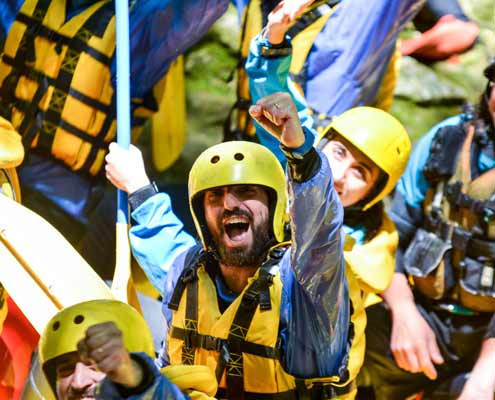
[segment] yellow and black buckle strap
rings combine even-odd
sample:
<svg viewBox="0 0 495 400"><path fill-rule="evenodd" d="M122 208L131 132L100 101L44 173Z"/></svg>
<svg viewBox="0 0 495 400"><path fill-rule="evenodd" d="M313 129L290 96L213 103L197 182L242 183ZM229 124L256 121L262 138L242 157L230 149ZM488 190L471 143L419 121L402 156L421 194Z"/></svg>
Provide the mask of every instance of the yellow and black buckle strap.
<svg viewBox="0 0 495 400"><path fill-rule="evenodd" d="M188 335L188 341L193 347L200 348L207 350L220 352L223 346L228 344L230 350L232 346L233 351L245 353L271 359L279 359L279 350L278 348L266 346L244 340L235 340L227 341L229 340L207 335L201 334L197 332L186 333L186 330L180 327L172 326L170 333L171 337L177 339L185 341L186 339L186 335Z"/></svg>
<svg viewBox="0 0 495 400"><path fill-rule="evenodd" d="M98 26L106 26L113 14L113 9L110 3L107 3L92 14L79 29L75 35L71 40L67 50L62 61L48 108L45 112L44 121L39 139L39 145L40 149L50 152L54 141L56 127L59 126L62 120L61 115L63 111L72 82L76 68L83 50L89 48L87 42L92 35L92 31ZM74 43L84 43L83 49L75 48ZM101 141L100 148L103 144L103 139L97 137L96 142ZM55 129L50 129L50 127L55 127ZM94 146L96 141L92 141Z"/></svg>
<svg viewBox="0 0 495 400"><path fill-rule="evenodd" d="M246 342L246 337L258 305L262 311L271 309L269 287L272 283L272 275L268 272L272 263L266 262L260 269L259 278L251 284L244 294L231 326L227 340L227 349L228 353L225 362L225 366L228 396L229 399L244 399L243 360L243 352L241 343Z"/></svg>
<svg viewBox="0 0 495 400"><path fill-rule="evenodd" d="M7 55L3 54L2 61L7 65L12 67L21 75L32 81L40 82L44 80L46 81L48 85L56 87L57 79L44 74L42 71L32 69L23 62L21 62ZM103 103L96 99L90 97L71 87L68 92L71 97L73 97L81 102L86 104L93 108L105 113L109 113L112 112L112 106ZM15 98L16 104L16 107L23 111L27 108L25 107L33 102ZM5 94L3 91L2 96Z"/></svg>
<svg viewBox="0 0 495 400"><path fill-rule="evenodd" d="M192 279L187 286L186 306L185 315L185 321L184 338L182 350L182 363L186 365L194 365L194 358L196 346L195 347L192 339L198 332L198 279Z"/></svg>
<svg viewBox="0 0 495 400"><path fill-rule="evenodd" d="M57 44L56 50L61 51L61 46L64 45L70 46L74 51L81 52L85 52L89 55L103 64L107 64L111 61L110 57L96 49L88 45L89 38L92 36L101 36L98 31L101 31L102 28L106 28L110 18L106 17L101 19L99 24L92 23L91 30L85 23L86 29L79 30L78 34L73 37L66 36L44 25L37 26L35 30L35 35L38 37L43 37ZM37 23L31 17L23 14L19 14L17 20L29 26L34 23Z"/></svg>
<svg viewBox="0 0 495 400"><path fill-rule="evenodd" d="M33 63L35 60L35 50L34 46L38 28L41 24L45 16L50 4L50 0L39 0L33 12L33 18L34 22L27 26L21 39L15 55L15 61L25 63ZM17 70L13 69L4 79L0 91L0 111L6 119L12 120L12 109L16 106L15 101L15 94L18 83L21 76ZM38 104L33 101L31 104L31 108L30 112L25 111L25 115L29 115L30 122L34 117ZM34 96L33 100L37 99L38 103L41 99L44 93L37 93L44 88L41 86L46 86L46 82L42 83L38 87L37 91ZM24 122L18 130L22 135L27 128L28 122ZM5 54L1 57L5 60Z"/></svg>
<svg viewBox="0 0 495 400"><path fill-rule="evenodd" d="M296 379L296 390L298 400L315 400L332 399L349 394L351 392L356 389L356 384L354 380L350 382L344 386L336 386L330 383L323 383L317 382L313 383L312 382L310 388L304 379Z"/></svg>

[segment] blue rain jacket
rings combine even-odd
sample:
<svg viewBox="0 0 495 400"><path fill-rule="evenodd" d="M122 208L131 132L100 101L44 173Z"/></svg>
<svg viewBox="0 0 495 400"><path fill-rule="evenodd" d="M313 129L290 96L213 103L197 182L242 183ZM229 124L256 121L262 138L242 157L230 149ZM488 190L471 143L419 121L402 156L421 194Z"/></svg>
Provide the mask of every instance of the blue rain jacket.
<svg viewBox="0 0 495 400"><path fill-rule="evenodd" d="M305 91L305 100L301 97L288 77L291 56L268 59L261 57L259 49L262 40L258 37L253 40L245 67L250 81L249 87L253 104L262 97L273 92L273 86L283 90L288 87L301 112L307 105L318 113L323 113L329 116L335 116L353 107L374 104L377 98L381 83L395 48L398 35L404 26L419 10L423 4L424 0L343 0L338 6L316 38L307 59L307 81ZM272 150L284 165L285 158L272 137L260 127L256 126L260 142Z"/></svg>
<svg viewBox="0 0 495 400"><path fill-rule="evenodd" d="M226 10L230 0L140 0L134 1L129 16L130 45L131 57L131 96L138 99L150 94L153 87L163 77L172 61L204 36L211 26ZM40 193L81 223L87 224L85 209L91 194L91 186L86 178L70 171L65 167L51 160L33 154L19 172L23 186ZM0 46L8 34L18 12L25 0L3 0L0 9ZM96 0L66 0L68 20ZM112 76L112 84L115 89L116 82L115 56L111 66Z"/></svg>
<svg viewBox="0 0 495 400"><path fill-rule="evenodd" d="M146 390L139 394L133 394L123 395L125 389L121 386L114 383L108 379L104 379L98 391L96 398L100 400L117 400L122 399L137 400L141 399L152 400L188 400L190 397L182 393L177 386L171 383L169 379L162 375L150 357L144 353L133 353L132 357L140 363L146 369L145 374L150 375L144 378L151 378L152 383Z"/></svg>
<svg viewBox="0 0 495 400"><path fill-rule="evenodd" d="M326 157L322 157L321 168L313 178L306 182L298 183L288 177L292 234L292 247L285 254L279 265L283 287L280 326L280 334L282 341L282 364L288 373L301 377L326 377L335 375L345 353L349 324L349 294L344 272L342 219L343 209L333 185L332 174ZM159 193L147 200L132 212L132 217L136 223L130 230L131 247L136 258L152 282L163 294L163 312L170 326L172 313L167 306L178 279L183 271L186 251L196 244L196 240L185 232L180 221L173 213L169 196L164 193ZM232 301L225 294L217 279L217 294L225 301ZM169 363L165 347L160 358L161 367Z"/></svg>
<svg viewBox="0 0 495 400"><path fill-rule="evenodd" d="M397 253L396 272L404 272L402 257L417 229L423 225L423 205L427 191L430 187L429 183L423 175L423 171L430 154L430 150L432 142L439 130L443 127L461 125L465 123L468 119L467 115L461 114L447 119L436 125L423 136L416 145L409 159L406 169L397 184L391 209L389 214L397 228L399 235L399 247ZM495 168L495 160L494 156L481 151L477 162L480 173Z"/></svg>

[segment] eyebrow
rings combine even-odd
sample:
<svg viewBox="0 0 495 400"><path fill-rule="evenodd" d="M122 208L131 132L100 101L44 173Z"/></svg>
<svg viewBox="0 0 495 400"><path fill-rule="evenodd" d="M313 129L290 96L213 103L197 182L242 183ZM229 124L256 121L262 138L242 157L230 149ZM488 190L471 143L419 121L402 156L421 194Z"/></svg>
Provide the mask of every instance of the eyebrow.
<svg viewBox="0 0 495 400"><path fill-rule="evenodd" d="M373 177L372 170L371 166L366 162L365 161L361 161L360 163L359 161L359 165L363 167L363 168L367 170L371 178Z"/></svg>

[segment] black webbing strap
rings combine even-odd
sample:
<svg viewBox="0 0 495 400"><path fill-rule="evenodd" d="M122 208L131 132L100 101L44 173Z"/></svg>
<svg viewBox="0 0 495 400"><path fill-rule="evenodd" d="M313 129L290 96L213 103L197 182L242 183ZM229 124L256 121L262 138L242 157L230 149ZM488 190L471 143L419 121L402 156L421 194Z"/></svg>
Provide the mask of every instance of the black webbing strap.
<svg viewBox="0 0 495 400"><path fill-rule="evenodd" d="M347 385L343 386L336 386L330 383L317 382L311 383L309 389L304 379L296 379L296 385L297 399L300 400L333 399L347 394L351 392L356 389L356 385L355 381L350 381Z"/></svg>
<svg viewBox="0 0 495 400"><path fill-rule="evenodd" d="M271 271L272 266L278 264L286 249L284 248L279 248L271 251L270 255L267 261L260 267L258 279L251 284L249 288L245 291L231 326L227 340L227 360L220 360L225 362L225 366L227 389L229 399L244 399L243 358L242 348L241 344L246 341L246 337L256 311L258 304L261 311L271 310L271 302L269 289L272 284L273 278Z"/></svg>
<svg viewBox="0 0 495 400"><path fill-rule="evenodd" d="M194 342L198 334L198 284L197 269L202 265L200 259L204 253L203 252L201 246L195 246L189 250L185 258L184 269L177 283L167 308L177 311L184 291L187 287L186 305L184 327L182 335L183 344L182 351L182 363L188 365L194 365L195 344Z"/></svg>
<svg viewBox="0 0 495 400"><path fill-rule="evenodd" d="M113 8L110 2L98 9L83 23L69 43L60 67L48 108L44 113L43 124L39 137L38 147L50 154L55 136L55 133L62 120L61 115L65 105L75 72L78 63L83 51L90 48L88 42L93 35L93 31L98 27L107 26L113 14ZM75 43L83 44L82 48L76 48ZM101 138L97 138L102 142Z"/></svg>
<svg viewBox="0 0 495 400"><path fill-rule="evenodd" d="M290 390L285 392L275 393L262 393L244 392L244 400L299 400L296 390ZM216 394L215 398L220 400L225 399L231 399L228 396L228 391L222 388L219 388Z"/></svg>
<svg viewBox="0 0 495 400"><path fill-rule="evenodd" d="M309 10L299 17L293 26L287 31L287 35L292 38L293 38L308 27L317 21L321 17L328 14L329 11L327 7L332 8L338 4L341 0L330 0L322 2L317 6ZM326 8L322 9L322 6Z"/></svg>
<svg viewBox="0 0 495 400"><path fill-rule="evenodd" d="M177 339L185 341L186 336L189 335L188 339L193 347L200 348L211 351L216 351L220 352L223 346L227 344L228 340L208 335L201 334L197 332L191 334L187 334L185 329L174 326L173 325L170 332L171 337ZM233 346L234 350L266 358L275 359L279 359L279 349L275 347L271 347L258 344L243 340L244 341L235 341Z"/></svg>
<svg viewBox="0 0 495 400"><path fill-rule="evenodd" d="M491 200L481 200L475 199L466 194L462 192L462 182L449 183L451 184L446 185L445 190L445 195L450 204L455 208L464 208L469 210L473 213L477 215L482 217L489 216L493 216L495 213L495 201Z"/></svg>
<svg viewBox="0 0 495 400"><path fill-rule="evenodd" d="M326 383L316 383L312 384L311 388L308 388L303 380L296 379L296 389L286 391L277 393L262 393L244 392L244 400L327 400L334 399L338 397L346 395L356 389L356 385L355 381L352 381L348 384L344 386L336 386ZM219 388L215 397L218 399L230 399L228 391L222 388Z"/></svg>
<svg viewBox="0 0 495 400"><path fill-rule="evenodd" d="M105 114L105 118L104 122L101 127L100 131L94 138L96 144L92 145L89 153L83 165L82 169L89 171L92 165L95 161L97 156L100 149L107 149L108 145L105 140L111 127L112 123L115 119L116 113L116 91L114 90L112 95L110 107L110 111ZM102 169L100 172L104 171Z"/></svg>
<svg viewBox="0 0 495 400"><path fill-rule="evenodd" d="M182 363L186 365L194 365L194 361L195 347L191 340L192 336L198 333L198 282L197 277L189 282L187 289L185 317L185 332L182 350Z"/></svg>
<svg viewBox="0 0 495 400"><path fill-rule="evenodd" d="M189 249L185 257L184 265L184 269L182 273L177 282L170 300L167 306L170 310L177 311L179 307L180 301L187 284L196 277L196 269L198 266L199 261L203 254L202 248L199 244Z"/></svg>
<svg viewBox="0 0 495 400"><path fill-rule="evenodd" d="M28 63L35 63L35 39L38 30L45 16L50 5L50 0L39 0L33 12L32 23L27 25L16 52L15 59L17 62ZM37 109L37 105L42 98L48 87L47 81L40 81L32 100L29 109L23 110L25 115L23 120L17 131L23 136L24 149L29 149L32 141L25 141L24 137L27 130L31 124L31 130L35 130L41 128L41 118L35 118ZM17 106L16 101L16 90L21 75L13 68L9 74L4 79L2 83L1 94L1 106L3 115L11 121L12 115L12 109Z"/></svg>
<svg viewBox="0 0 495 400"><path fill-rule="evenodd" d="M87 41L89 39L89 35L101 37L108 24L107 21L102 20L100 24L93 24L90 31L80 33L79 36L70 37L60 33L44 25L40 25L36 27L36 37L43 37L57 44L56 50L61 52L61 46L64 45L70 46L74 50L80 52L85 52L93 58L104 64L108 65L111 60L109 56L92 47L88 46ZM16 20L23 23L28 26L38 22L29 16L21 13L17 16ZM99 10L106 7L104 4Z"/></svg>
<svg viewBox="0 0 495 400"><path fill-rule="evenodd" d="M43 71L36 70L26 66L26 64L4 54L2 57L2 61L13 68L22 75L33 81L40 82L44 80L51 86L55 86L57 82L56 78L53 78L43 73ZM97 109L102 112L107 113L112 112L112 105L108 105L103 103L97 99L92 98L72 87L69 90L69 95L93 108ZM22 99L16 99L16 105L19 109L23 110L27 109L27 105L29 105L33 102Z"/></svg>

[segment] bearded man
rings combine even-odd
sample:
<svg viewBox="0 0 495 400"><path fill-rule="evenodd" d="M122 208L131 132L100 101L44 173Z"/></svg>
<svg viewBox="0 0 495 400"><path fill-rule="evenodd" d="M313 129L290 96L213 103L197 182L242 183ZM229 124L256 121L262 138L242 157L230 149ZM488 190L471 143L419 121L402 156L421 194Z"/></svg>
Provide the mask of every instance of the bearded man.
<svg viewBox="0 0 495 400"><path fill-rule="evenodd" d="M277 93L259 101L250 111L252 116L278 139L288 159L288 189L282 168L274 155L263 146L249 142L227 142L209 148L198 157L189 174L189 196L191 210L201 244L184 232L181 222L172 213L170 196L157 192L147 178L139 151L133 147L128 151L111 144L106 167L107 176L114 185L128 192L135 224L130 232L132 248L142 267L163 295L168 336L159 360L161 364L203 364L215 371L219 387L216 398L241 399L354 398L355 386L349 379L349 352L354 339L349 292L353 283L345 280L342 232L343 212L328 163L313 147L314 133L301 127L296 108L288 94ZM285 242L287 188L290 200L291 242Z"/></svg>

